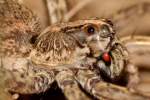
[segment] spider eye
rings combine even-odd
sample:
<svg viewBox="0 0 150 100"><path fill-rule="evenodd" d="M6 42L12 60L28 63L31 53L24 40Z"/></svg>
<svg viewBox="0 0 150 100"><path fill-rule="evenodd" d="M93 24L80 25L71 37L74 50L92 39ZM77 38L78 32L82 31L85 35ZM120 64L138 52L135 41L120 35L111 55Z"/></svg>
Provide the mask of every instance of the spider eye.
<svg viewBox="0 0 150 100"><path fill-rule="evenodd" d="M101 26L100 36L105 37L105 38L110 36L111 34L111 32L109 26L105 25Z"/></svg>
<svg viewBox="0 0 150 100"><path fill-rule="evenodd" d="M95 31L96 31L94 26L88 26L86 29L86 33L89 35L91 35L95 33Z"/></svg>
<svg viewBox="0 0 150 100"><path fill-rule="evenodd" d="M94 27L90 26L90 28L89 26L87 30L88 32L89 33L94 33L95 31Z"/></svg>

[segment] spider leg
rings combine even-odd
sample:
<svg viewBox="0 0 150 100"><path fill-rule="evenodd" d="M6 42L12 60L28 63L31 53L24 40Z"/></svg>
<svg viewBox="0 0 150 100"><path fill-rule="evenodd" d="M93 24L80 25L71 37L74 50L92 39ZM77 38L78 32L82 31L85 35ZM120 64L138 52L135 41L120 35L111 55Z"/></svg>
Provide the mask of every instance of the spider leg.
<svg viewBox="0 0 150 100"><path fill-rule="evenodd" d="M69 71L64 70L66 71L62 71L57 74L56 79L57 82L59 86L65 95L68 100L91 100L80 88L78 84L74 78L74 76L72 72L68 70Z"/></svg>
<svg viewBox="0 0 150 100"><path fill-rule="evenodd" d="M9 59L2 59L0 67L0 72L1 76L0 77L1 83L3 83L6 90L8 90L10 92L22 94L27 94L40 93L45 91L50 88L51 83L54 81L54 75L53 71L48 71L44 69L37 68L36 65L33 64L28 62L28 60L24 59L17 59L13 62L8 64Z"/></svg>
<svg viewBox="0 0 150 100"><path fill-rule="evenodd" d="M117 49L121 51L120 54L122 53L124 56L122 57L126 59L126 64L124 68L125 68L125 79L127 83L127 87L131 89L135 89L139 82L138 69L134 64L132 64L129 58L129 53L127 49L120 43L118 43L117 48Z"/></svg>
<svg viewBox="0 0 150 100"><path fill-rule="evenodd" d="M109 83L107 83L103 81L101 81L103 80L92 72L93 71L87 70L79 70L76 75L76 79L81 85L85 90L95 97L99 99L116 100L121 100L119 99L124 100L149 100L150 98L143 96L143 95L136 92L130 91L126 88L119 86Z"/></svg>

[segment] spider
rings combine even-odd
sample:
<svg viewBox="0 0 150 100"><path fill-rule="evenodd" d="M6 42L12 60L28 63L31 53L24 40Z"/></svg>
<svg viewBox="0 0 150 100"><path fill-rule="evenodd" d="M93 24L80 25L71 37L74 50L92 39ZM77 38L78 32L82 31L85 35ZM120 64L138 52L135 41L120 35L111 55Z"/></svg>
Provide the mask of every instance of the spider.
<svg viewBox="0 0 150 100"><path fill-rule="evenodd" d="M85 91L89 94L98 99L121 99L115 96L119 93L121 94L123 99L138 97L137 94L131 93L128 89L121 86L114 85L123 80L127 80L127 86L130 87L134 86L137 82L137 70L130 63L128 59L128 53L125 47L120 43L118 38L116 37L114 29L111 21L104 19L96 19L80 20L72 22L62 23L55 24L48 27L43 31L41 28L40 23L38 19L31 10L24 6L19 4L14 0L1 0L0 4L0 60L1 74L6 75L0 79L4 81L6 89L11 92L22 94L31 94L44 92L50 88L53 82L57 82L58 86L63 92L67 99L71 100L92 99L87 95L86 95ZM129 70L130 67L134 70ZM134 77L135 81L132 79Z"/></svg>

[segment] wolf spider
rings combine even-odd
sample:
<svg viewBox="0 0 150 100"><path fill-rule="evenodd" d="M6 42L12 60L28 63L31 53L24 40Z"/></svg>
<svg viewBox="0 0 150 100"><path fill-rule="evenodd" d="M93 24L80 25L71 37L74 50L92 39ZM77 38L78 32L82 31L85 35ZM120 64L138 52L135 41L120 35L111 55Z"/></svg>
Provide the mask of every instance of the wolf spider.
<svg viewBox="0 0 150 100"><path fill-rule="evenodd" d="M136 84L138 79L137 74L137 69L129 62L128 57L128 53L126 49L119 41L116 35L111 21L104 19L96 19L80 20L72 22L60 23L50 26L43 31L41 29L40 23L38 19L31 10L13 0L1 0L0 5L0 61L1 72L6 76L0 78L4 81L6 89L10 92L21 94L36 94L44 92L49 89L55 81L66 97L66 98L70 100L93 99L89 96L90 94L93 98L102 99L119 99L121 98L116 96L117 94L122 95L122 98L125 99L137 97L142 98L135 93L130 92L129 89L118 85L116 85L125 80L125 85L130 88Z"/></svg>

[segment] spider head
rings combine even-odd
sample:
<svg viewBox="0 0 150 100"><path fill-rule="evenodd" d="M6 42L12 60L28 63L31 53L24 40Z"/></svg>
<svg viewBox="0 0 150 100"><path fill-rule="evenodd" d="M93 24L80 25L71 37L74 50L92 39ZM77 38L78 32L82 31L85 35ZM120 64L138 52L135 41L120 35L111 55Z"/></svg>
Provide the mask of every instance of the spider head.
<svg viewBox="0 0 150 100"><path fill-rule="evenodd" d="M124 69L124 51L122 46L118 45L117 44L118 39L117 38L115 34L115 33L112 22L110 20L102 19L103 20L96 19L92 19L90 20L86 20L78 22L77 26L76 24L75 23L72 25L76 25L76 26L72 27L71 26L66 28L64 32L70 35L75 38L76 41L84 47L88 47L90 50L90 56L97 58L98 58L98 70L101 75L101 76L105 76L109 79L113 81L119 79Z"/></svg>
<svg viewBox="0 0 150 100"><path fill-rule="evenodd" d="M103 19L102 20L98 19L90 19L88 20L82 20L78 21L68 24L68 26L61 29L65 32L63 33L65 33L72 36L80 45L84 47L88 47L90 50L90 54L95 57L98 57L100 53L104 53L102 52L107 51L110 49L112 41L114 40L115 33L113 29L113 25L112 25L111 21L110 21Z"/></svg>
<svg viewBox="0 0 150 100"><path fill-rule="evenodd" d="M90 56L97 58L98 58L97 66L98 70L97 70L101 75L103 77L112 81L115 81L119 79L124 69L124 61L125 63L124 56L124 52L125 52L123 48L120 44L118 46L117 42L118 40L115 34L115 33L112 22L109 20L104 19L100 20L99 19L96 19L92 20L88 20L80 21L79 25L73 24L77 26L72 28L68 26L65 32L66 33L71 34L78 42L80 44L84 47L85 46L89 48L90 50Z"/></svg>

